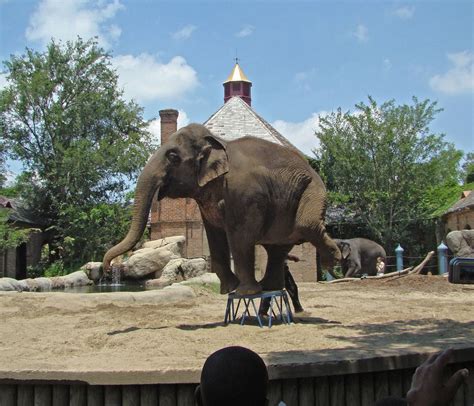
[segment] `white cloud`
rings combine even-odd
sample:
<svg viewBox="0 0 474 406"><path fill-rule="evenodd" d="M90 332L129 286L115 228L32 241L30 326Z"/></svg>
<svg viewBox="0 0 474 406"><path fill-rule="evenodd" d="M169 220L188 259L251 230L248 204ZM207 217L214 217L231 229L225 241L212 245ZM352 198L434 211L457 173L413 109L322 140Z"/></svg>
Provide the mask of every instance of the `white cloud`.
<svg viewBox="0 0 474 406"><path fill-rule="evenodd" d="M474 91L474 53L467 51L456 53L452 53L447 55L453 66L453 67L443 74L438 74L430 78L429 83L432 89L443 93L452 94L457 94Z"/></svg>
<svg viewBox="0 0 474 406"><path fill-rule="evenodd" d="M415 7L403 6L394 10L394 15L404 20L411 19L414 15L415 11Z"/></svg>
<svg viewBox="0 0 474 406"><path fill-rule="evenodd" d="M312 89L311 83L316 75L318 73L317 72L316 68L311 68L310 70L298 72L294 75L293 80L296 86L301 89L305 91L311 91Z"/></svg>
<svg viewBox="0 0 474 406"><path fill-rule="evenodd" d="M148 129L152 135L154 141L159 145L161 141L161 121L159 117L148 122ZM178 114L177 127L179 129L189 124L190 120L186 112L182 110L178 110L179 116Z"/></svg>
<svg viewBox="0 0 474 406"><path fill-rule="evenodd" d="M180 30L172 34L172 38L176 40L182 40L190 38L192 34L197 28L196 26L192 25L187 25Z"/></svg>
<svg viewBox="0 0 474 406"><path fill-rule="evenodd" d="M112 62L116 69L119 75L119 84L124 90L126 98L132 98L140 102L145 102L158 99L163 100L173 100L181 97L195 88L198 84L197 72L187 63L185 59L179 56L174 57L167 63L163 63L157 60L152 55L144 53L138 56L128 55L121 55L113 58Z"/></svg>
<svg viewBox="0 0 474 406"><path fill-rule="evenodd" d="M329 113L322 111L317 113L313 113L311 117L301 122L294 123L281 120L276 121L271 125L284 136L301 151L309 156L313 156L312 150L319 146L319 140L314 134L319 127L320 123L319 116L324 116Z"/></svg>
<svg viewBox="0 0 474 406"><path fill-rule="evenodd" d="M235 34L236 37L243 38L252 35L255 29L255 27L251 25L245 25L240 31Z"/></svg>
<svg viewBox="0 0 474 406"><path fill-rule="evenodd" d="M38 41L44 45L50 41L52 37L63 41L74 40L79 36L85 39L94 37L98 37L99 44L105 48L110 48L112 42L116 40L121 34L121 30L117 25L110 23L118 11L124 8L119 0L111 0L109 3L104 0L42 0L30 18L29 25L26 30L26 38L30 41Z"/></svg>
<svg viewBox="0 0 474 406"><path fill-rule="evenodd" d="M353 32L353 36L360 42L367 42L369 38L368 33L368 29L365 25L361 24L360 24L355 28L357 29Z"/></svg>

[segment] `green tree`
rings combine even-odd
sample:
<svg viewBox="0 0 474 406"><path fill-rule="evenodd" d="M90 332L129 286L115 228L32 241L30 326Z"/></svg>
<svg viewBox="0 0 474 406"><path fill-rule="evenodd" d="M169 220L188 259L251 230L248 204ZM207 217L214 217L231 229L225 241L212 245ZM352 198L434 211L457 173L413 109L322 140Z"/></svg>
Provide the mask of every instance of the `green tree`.
<svg viewBox="0 0 474 406"><path fill-rule="evenodd" d="M429 125L440 110L430 100L420 101L413 97L413 104L396 105L392 100L379 105L370 96L368 105L362 102L356 105L356 112L344 112L340 110L322 118L320 130L316 134L320 140L320 147L313 152L320 161L321 173L326 182L331 196L343 201L357 214L360 221L366 226L368 237L383 243L390 252L399 241L406 246L414 243L416 238L413 234L414 223L428 218L433 208L426 206L423 198L428 190L457 182L459 175L459 162L463 154L443 139L443 135L430 133Z"/></svg>
<svg viewBox="0 0 474 406"><path fill-rule="evenodd" d="M474 152L470 152L466 154L465 161L462 166L463 170L464 180L466 184L474 182Z"/></svg>
<svg viewBox="0 0 474 406"><path fill-rule="evenodd" d="M27 48L25 55L15 56L4 62L7 80L7 87L0 92L0 125L1 136L11 157L21 161L26 169L20 180L22 194L35 212L55 228L58 244L62 245L65 238L74 238L75 223L81 212L88 213L95 204L110 203L120 203L129 186L127 181L135 178L146 161L152 146L142 115L142 110L136 103L125 101L117 83L117 75L111 65L111 56L99 47L95 39L85 41L79 38L75 41L63 43L52 41L44 52L38 52ZM92 244L100 231L93 227L88 231L85 223L83 231ZM116 236L113 232L109 237L112 243ZM79 251L73 251L70 255L77 255Z"/></svg>
<svg viewBox="0 0 474 406"><path fill-rule="evenodd" d="M8 209L0 209L0 252L4 251L4 250L17 247L28 240L29 230L25 229L20 229L16 228L8 222Z"/></svg>

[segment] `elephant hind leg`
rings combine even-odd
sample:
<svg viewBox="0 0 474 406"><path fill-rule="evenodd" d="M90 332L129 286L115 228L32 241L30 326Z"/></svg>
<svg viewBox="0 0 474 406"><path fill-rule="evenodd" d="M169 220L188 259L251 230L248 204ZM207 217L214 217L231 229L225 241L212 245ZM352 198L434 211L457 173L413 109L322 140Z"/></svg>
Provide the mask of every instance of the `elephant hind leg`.
<svg viewBox="0 0 474 406"><path fill-rule="evenodd" d="M288 253L292 249L293 245L286 245L282 246L274 245L263 245L266 251L268 256L267 264L265 274L263 278L260 282L262 289L267 291L274 290L280 290L284 288L285 284L285 274L284 268Z"/></svg>

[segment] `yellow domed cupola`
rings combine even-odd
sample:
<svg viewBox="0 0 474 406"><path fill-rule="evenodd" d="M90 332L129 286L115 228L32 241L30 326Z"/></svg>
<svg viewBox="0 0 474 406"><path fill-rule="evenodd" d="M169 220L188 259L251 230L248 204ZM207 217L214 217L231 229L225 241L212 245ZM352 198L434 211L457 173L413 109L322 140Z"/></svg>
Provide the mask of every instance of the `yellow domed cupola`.
<svg viewBox="0 0 474 406"><path fill-rule="evenodd" d="M238 62L238 58L236 58L236 62L234 67L231 73L227 79L223 84L224 88L224 101L225 103L231 98L236 96L241 98L249 105L251 105L251 89L252 83L246 76L242 70Z"/></svg>

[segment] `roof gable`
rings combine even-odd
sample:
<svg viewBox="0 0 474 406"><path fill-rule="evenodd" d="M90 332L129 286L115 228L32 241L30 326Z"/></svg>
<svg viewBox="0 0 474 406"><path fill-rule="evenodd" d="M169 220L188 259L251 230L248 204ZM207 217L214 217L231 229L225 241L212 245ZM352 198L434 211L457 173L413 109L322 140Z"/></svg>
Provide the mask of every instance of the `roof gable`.
<svg viewBox="0 0 474 406"><path fill-rule="evenodd" d="M453 205L449 208L445 214L447 214L459 211L466 209L469 209L474 208L474 192L472 191L464 191L463 190L461 199L459 200Z"/></svg>
<svg viewBox="0 0 474 406"><path fill-rule="evenodd" d="M237 139L246 136L252 136L263 139L284 146L297 150L298 149L266 121L261 117L246 103L239 97L232 97L215 113L204 123L204 126L210 130L215 135L229 141Z"/></svg>

